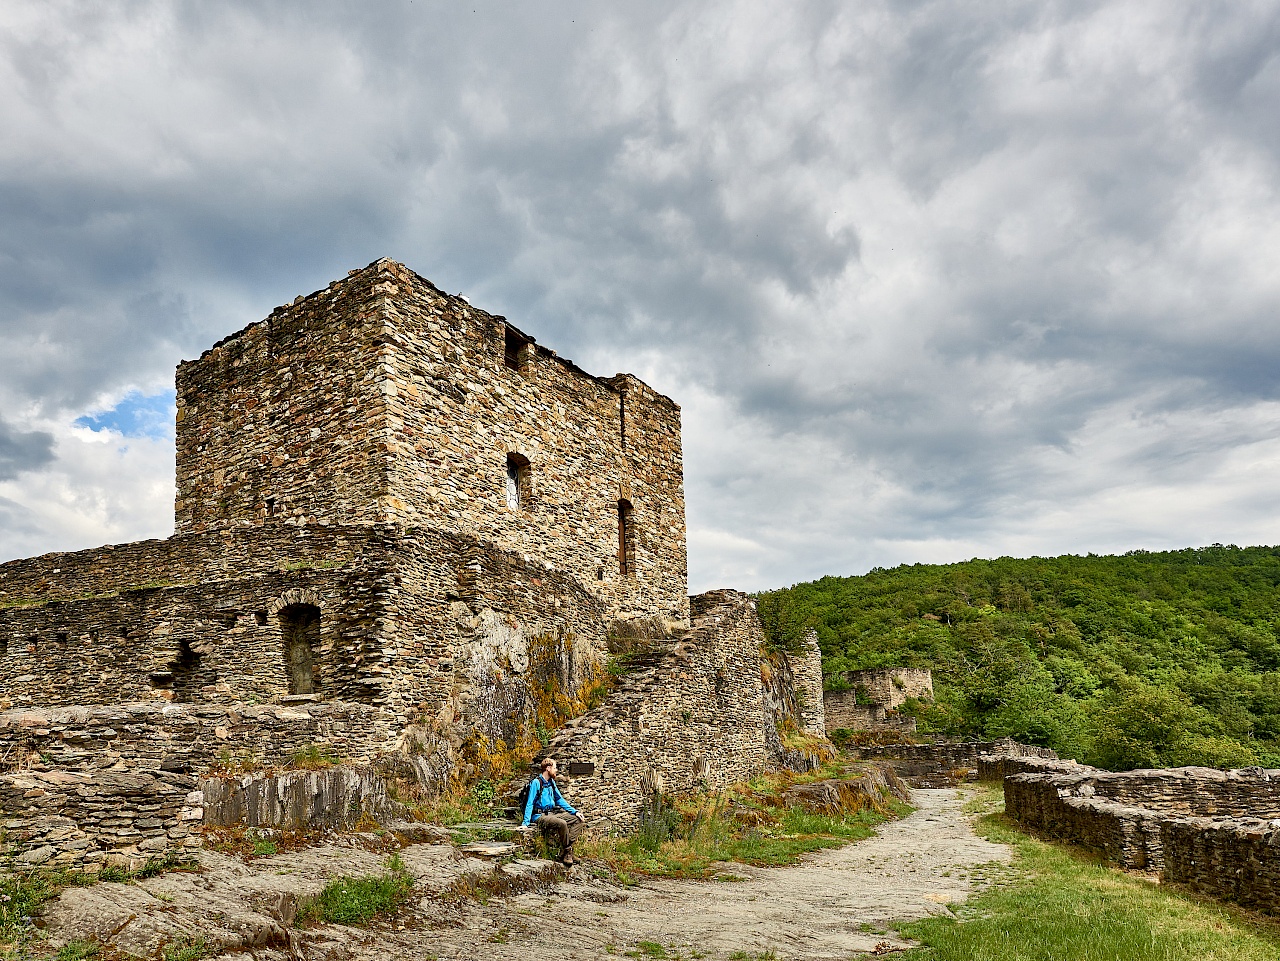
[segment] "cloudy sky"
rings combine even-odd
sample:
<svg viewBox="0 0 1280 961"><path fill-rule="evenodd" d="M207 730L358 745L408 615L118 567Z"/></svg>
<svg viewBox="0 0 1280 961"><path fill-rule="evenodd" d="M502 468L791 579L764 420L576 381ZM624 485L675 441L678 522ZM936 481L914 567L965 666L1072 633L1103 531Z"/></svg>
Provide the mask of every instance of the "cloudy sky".
<svg viewBox="0 0 1280 961"><path fill-rule="evenodd" d="M0 22L0 559L168 534L172 528L172 368L275 307L385 255L514 322L594 373L633 372L683 404L691 586L758 588L907 562L1280 540L1280 2L1101 2L543 2L77 2L5 0Z"/></svg>

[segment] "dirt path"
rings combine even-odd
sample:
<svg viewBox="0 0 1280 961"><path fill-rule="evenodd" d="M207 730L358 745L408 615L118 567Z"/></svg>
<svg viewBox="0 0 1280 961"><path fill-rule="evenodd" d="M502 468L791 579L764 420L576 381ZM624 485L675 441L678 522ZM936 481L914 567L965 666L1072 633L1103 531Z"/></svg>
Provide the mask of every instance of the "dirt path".
<svg viewBox="0 0 1280 961"><path fill-rule="evenodd" d="M774 951L781 958L809 959L846 958L853 952L869 952L887 940L893 947L906 944L882 931L892 922L947 912L946 904L963 901L994 863L1008 861L1008 849L976 837L961 809L963 801L954 789L913 791L918 809L905 819L884 825L875 837L844 848L821 852L801 866L758 870L735 865L729 870L746 880L727 883L654 882L628 892L627 901L605 907L570 899L525 897L522 906L549 909L571 929L589 935L594 945L583 944L582 957L601 957L605 943L628 948L641 940L714 955Z"/></svg>
<svg viewBox="0 0 1280 961"><path fill-rule="evenodd" d="M315 848L246 863L211 853L203 875L168 874L132 885L110 883L68 890L47 914L54 942L91 936L146 957L177 937L202 938L229 958L379 961L412 958L554 961L645 955L645 944L662 946L668 957L725 959L774 952L778 959L844 958L882 946L907 946L885 930L893 922L946 912L947 904L961 901L1009 858L1009 850L976 837L963 810L964 794L955 790L915 790L915 813L882 826L876 836L841 849L821 852L791 868L724 867L737 880L705 882L650 881L628 889L597 880L581 869L566 876L550 862L521 861L501 868L505 877L523 876L537 891L480 903L428 894L405 916L365 929L330 927L297 933L282 910L286 900L317 891L335 873L377 873L383 857L355 849ZM400 852L422 891L440 892L466 874L493 875L493 864L460 856L447 845L419 843Z"/></svg>

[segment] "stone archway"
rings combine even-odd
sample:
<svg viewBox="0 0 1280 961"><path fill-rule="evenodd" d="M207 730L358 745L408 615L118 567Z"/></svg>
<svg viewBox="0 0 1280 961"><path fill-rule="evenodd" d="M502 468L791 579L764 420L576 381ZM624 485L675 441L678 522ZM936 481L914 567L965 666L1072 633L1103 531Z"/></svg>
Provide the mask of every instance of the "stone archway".
<svg viewBox="0 0 1280 961"><path fill-rule="evenodd" d="M271 605L270 612L275 615L280 626L282 639L282 651L289 695L306 695L319 693L320 679L317 663L320 645L322 612L320 599L314 592L303 589L294 589L286 592Z"/></svg>

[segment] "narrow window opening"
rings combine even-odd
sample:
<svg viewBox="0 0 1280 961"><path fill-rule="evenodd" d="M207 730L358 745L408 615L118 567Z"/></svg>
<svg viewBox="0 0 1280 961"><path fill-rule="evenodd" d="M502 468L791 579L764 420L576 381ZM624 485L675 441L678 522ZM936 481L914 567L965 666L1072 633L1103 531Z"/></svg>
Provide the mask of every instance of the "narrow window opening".
<svg viewBox="0 0 1280 961"><path fill-rule="evenodd" d="M56 642L60 645L65 646L69 639L69 634L65 631L58 631L55 636Z"/></svg>
<svg viewBox="0 0 1280 961"><path fill-rule="evenodd" d="M618 521L618 557L620 574L625 578L634 576L635 568L635 530L633 518L633 508L629 500L621 499L617 503Z"/></svg>
<svg viewBox="0 0 1280 961"><path fill-rule="evenodd" d="M509 508L516 511L526 510L531 501L531 482L530 463L528 459L517 453L508 453L506 460L506 474L505 487L506 501Z"/></svg>
<svg viewBox="0 0 1280 961"><path fill-rule="evenodd" d="M266 626L268 622L268 614L264 611L259 611L254 615L257 626Z"/></svg>
<svg viewBox="0 0 1280 961"><path fill-rule="evenodd" d="M287 672L289 693L295 695L316 693L318 685L315 668L315 653L319 646L321 613L318 607L308 604L295 604L284 607L279 613L279 620L282 633L284 658Z"/></svg>
<svg viewBox="0 0 1280 961"><path fill-rule="evenodd" d="M276 500L274 497L266 498L265 504L266 510L266 514L268 517L276 515Z"/></svg>
<svg viewBox="0 0 1280 961"><path fill-rule="evenodd" d="M0 658L8 655L8 638L0 635Z"/></svg>
<svg viewBox="0 0 1280 961"><path fill-rule="evenodd" d="M504 365L510 369L517 371L522 371L527 363L528 357L527 347L528 341L508 325L504 330Z"/></svg>

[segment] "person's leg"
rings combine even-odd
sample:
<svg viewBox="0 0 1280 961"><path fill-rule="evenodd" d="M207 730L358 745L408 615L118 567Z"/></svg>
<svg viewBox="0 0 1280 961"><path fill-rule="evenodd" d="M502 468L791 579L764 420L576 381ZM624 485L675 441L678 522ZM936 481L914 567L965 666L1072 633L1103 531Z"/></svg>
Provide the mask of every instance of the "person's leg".
<svg viewBox="0 0 1280 961"><path fill-rule="evenodd" d="M563 817L555 814L545 813L539 817L537 824L549 842L554 838L558 843L561 858L569 851L571 844L568 825Z"/></svg>

